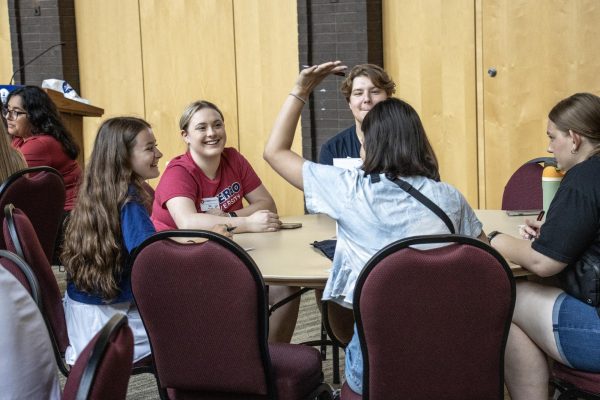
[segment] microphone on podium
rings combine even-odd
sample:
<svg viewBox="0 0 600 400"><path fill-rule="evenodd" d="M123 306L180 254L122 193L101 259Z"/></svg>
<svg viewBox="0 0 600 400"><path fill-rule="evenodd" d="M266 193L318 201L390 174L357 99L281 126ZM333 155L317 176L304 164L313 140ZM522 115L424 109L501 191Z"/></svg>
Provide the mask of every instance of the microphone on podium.
<svg viewBox="0 0 600 400"><path fill-rule="evenodd" d="M55 47L59 46L63 46L66 45L66 42L60 42L49 47L39 54L30 60L25 63L19 68L15 70L8 84L12 86L15 75L29 65Z"/></svg>

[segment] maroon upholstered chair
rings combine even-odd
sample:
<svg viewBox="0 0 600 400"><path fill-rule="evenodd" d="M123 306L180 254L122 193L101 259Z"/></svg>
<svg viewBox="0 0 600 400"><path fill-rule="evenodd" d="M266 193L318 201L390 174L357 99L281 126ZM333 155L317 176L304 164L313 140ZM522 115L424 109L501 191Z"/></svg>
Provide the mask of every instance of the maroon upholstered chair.
<svg viewBox="0 0 600 400"><path fill-rule="evenodd" d="M84 349L74 365L66 382L63 394L63 400L97 400L112 399L117 400L126 398L128 383L132 367L133 351L133 335L127 323L126 315L115 314L95 336Z"/></svg>
<svg viewBox="0 0 600 400"><path fill-rule="evenodd" d="M510 178L504 189L502 201L502 210L541 210L543 205L542 186L542 174L544 165L556 165L555 159L550 157L542 157L528 161L516 170Z"/></svg>
<svg viewBox="0 0 600 400"><path fill-rule="evenodd" d="M29 265L20 257L13 253L6 250L0 250L0 265L10 272L26 289L29 292L40 311L42 310L41 295L39 285L35 274Z"/></svg>
<svg viewBox="0 0 600 400"><path fill-rule="evenodd" d="M63 218L65 199L65 189L63 179L59 172L52 168L43 166L29 168L16 172L0 185L0 211L8 204L12 204L26 213L31 221L47 259L51 264L58 233ZM0 234L0 249L6 249L6 244ZM4 215L0 215L1 221Z"/></svg>
<svg viewBox="0 0 600 400"><path fill-rule="evenodd" d="M59 368L65 377L69 375L69 368L64 359L65 351L69 345L69 341L61 293L49 262L44 253L35 231L27 215L19 209L7 204L4 210L3 232L8 249L15 253L28 263L36 276L40 289L42 305L41 309L48 328ZM147 357L135 363L131 374L148 373L153 373L153 368L150 357Z"/></svg>
<svg viewBox="0 0 600 400"><path fill-rule="evenodd" d="M318 350L306 346L290 344L268 344L268 303L263 279L254 262L242 248L227 238L211 232L180 230L161 232L149 238L139 246L133 257L132 274L132 290L151 345L161 397L193 399L215 398L233 400L284 399L289 400L323 398L331 398L331 388L322 382L321 360ZM185 240L192 238L208 239L201 243L179 243L170 238Z"/></svg>
<svg viewBox="0 0 600 400"><path fill-rule="evenodd" d="M558 362L554 362L552 370L552 374L551 381L555 387L560 393L558 400L580 399L591 400L600 400L600 373L594 373L582 371L570 368Z"/></svg>
<svg viewBox="0 0 600 400"><path fill-rule="evenodd" d="M47 257L43 250L36 233L27 215L22 211L11 204L7 204L4 209L3 231L8 250L15 253L29 264L39 282L42 306L41 310L49 330L59 368L64 375L68 376L68 367L64 360L64 355L69 343L61 293L57 282Z"/></svg>
<svg viewBox="0 0 600 400"><path fill-rule="evenodd" d="M412 237L392 243L374 255L366 265L356 283L353 305L364 360L363 396L356 395L345 383L342 393L342 400L353 399L503 399L503 370L504 352L515 301L515 286L511 271L502 256L489 246L476 239L460 235L433 235ZM414 245L427 245L417 249Z"/></svg>

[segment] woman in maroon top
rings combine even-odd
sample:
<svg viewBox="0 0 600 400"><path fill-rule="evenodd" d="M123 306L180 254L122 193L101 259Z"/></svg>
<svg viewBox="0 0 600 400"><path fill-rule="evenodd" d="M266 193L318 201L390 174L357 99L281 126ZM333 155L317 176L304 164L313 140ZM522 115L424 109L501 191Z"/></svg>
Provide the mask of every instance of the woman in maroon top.
<svg viewBox="0 0 600 400"><path fill-rule="evenodd" d="M28 167L41 166L48 166L57 170L62 176L65 184L66 192L65 211L64 218L67 218L75 203L77 195L77 190L81 176L81 169L77 162L79 148L62 122L55 105L45 91L35 86L25 86L12 91L7 98L7 105L3 110L2 115L6 119L8 132L12 139L12 146L22 152ZM62 227L59 236L60 244L62 241Z"/></svg>

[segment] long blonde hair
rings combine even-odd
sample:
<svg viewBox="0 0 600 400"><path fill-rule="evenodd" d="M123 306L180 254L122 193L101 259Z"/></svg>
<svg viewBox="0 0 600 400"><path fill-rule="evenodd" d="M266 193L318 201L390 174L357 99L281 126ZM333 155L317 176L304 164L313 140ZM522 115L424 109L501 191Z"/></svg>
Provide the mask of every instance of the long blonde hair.
<svg viewBox="0 0 600 400"><path fill-rule="evenodd" d="M133 172L131 165L131 154L138 133L151 127L146 121L133 117L119 117L106 120L100 126L89 163L86 167L83 181L78 193L78 199L67 226L61 260L77 289L93 295L99 295L107 301L120 295L118 281L122 275L125 258L123 254L124 248L121 229L120 212L125 203L132 200L128 194L130 185L135 188L138 196L135 200L145 203L149 202L148 196L142 188L142 179Z"/></svg>
<svg viewBox="0 0 600 400"><path fill-rule="evenodd" d="M10 145L10 139L5 127L3 121L0 121L0 183L5 181L8 177L14 173L27 167L27 165L21 153Z"/></svg>

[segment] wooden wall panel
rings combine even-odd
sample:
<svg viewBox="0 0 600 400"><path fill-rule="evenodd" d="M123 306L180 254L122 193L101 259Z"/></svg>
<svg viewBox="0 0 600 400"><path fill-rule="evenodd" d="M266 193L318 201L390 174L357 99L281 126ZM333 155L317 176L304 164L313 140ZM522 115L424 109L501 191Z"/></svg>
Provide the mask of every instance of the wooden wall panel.
<svg viewBox="0 0 600 400"><path fill-rule="evenodd" d="M426 0L422 1L402 0L383 0L383 13L384 66L394 79L397 85L396 96L409 102L420 115L439 162L442 180L456 186L474 207L478 206L476 96L475 47L475 11L472 0Z"/></svg>
<svg viewBox="0 0 600 400"><path fill-rule="evenodd" d="M89 158L98 126L105 118L121 115L133 115L145 118L143 80L138 4L134 1L108 0L99 1L75 0L75 8L81 89L81 96L90 100L92 105L103 108L105 112L102 118L84 118L84 157Z"/></svg>
<svg viewBox="0 0 600 400"><path fill-rule="evenodd" d="M579 91L588 91L600 95L600 81L596 78L600 67L600 54L596 38L600 38L600 2L593 0L575 0L566 2L559 0L491 0L482 2L483 90L485 161L485 192L484 205L488 208L500 208L503 188L513 171L526 161L537 156L544 156L547 146L546 127L548 111L557 101ZM498 70L497 77L491 78L485 73L491 66Z"/></svg>
<svg viewBox="0 0 600 400"><path fill-rule="evenodd" d="M303 196L301 192L291 186L272 170L262 157L262 152L276 116L283 101L289 92L299 72L297 20L295 0L268 0L256 2L243 0L234 0L235 17L236 57L240 143L240 150L249 160L267 188L274 196L280 215L295 215L302 214L304 209ZM298 126L293 147L296 152L302 155L300 126Z"/></svg>
<svg viewBox="0 0 600 400"><path fill-rule="evenodd" d="M197 99L207 99L217 104L224 113L228 137L228 146L239 148L250 161L265 184L274 196L281 215L303 213L303 195L278 177L262 159L262 151L278 109L291 87L298 72L296 5L295 0L250 2L233 0L177 0L166 2L157 0L92 2L76 0L77 29L79 46L82 95L106 110L105 117L133 114L147 119L153 126L163 157L159 166L163 171L168 160L186 150L179 133L178 120L186 105ZM86 156L90 153L99 119L85 120ZM302 151L298 139L295 150Z"/></svg>
<svg viewBox="0 0 600 400"><path fill-rule="evenodd" d="M12 62L12 52L10 36L10 32L8 8L8 1L0 1L0 60L3 60L0 64L0 83L4 84L8 84L13 71Z"/></svg>
<svg viewBox="0 0 600 400"><path fill-rule="evenodd" d="M147 119L152 123L161 150L164 154L161 164L161 171L170 159L185 152L186 148L179 131L179 119L185 107L191 102L201 99L208 100L216 104L224 113L227 135L227 146L238 148L238 130L234 32L233 27L233 10L231 1L215 0L179 0L166 2L161 0L145 0L140 2L140 14L142 37L145 106Z"/></svg>

